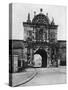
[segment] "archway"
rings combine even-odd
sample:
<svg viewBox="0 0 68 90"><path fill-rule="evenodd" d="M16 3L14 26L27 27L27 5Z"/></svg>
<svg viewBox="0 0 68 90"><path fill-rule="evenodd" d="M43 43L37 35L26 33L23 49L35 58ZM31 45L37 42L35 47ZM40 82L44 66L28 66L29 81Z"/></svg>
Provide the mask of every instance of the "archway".
<svg viewBox="0 0 68 90"><path fill-rule="evenodd" d="M37 54L41 55L42 59L42 67L47 67L47 52L43 49L38 49L34 54L34 55Z"/></svg>

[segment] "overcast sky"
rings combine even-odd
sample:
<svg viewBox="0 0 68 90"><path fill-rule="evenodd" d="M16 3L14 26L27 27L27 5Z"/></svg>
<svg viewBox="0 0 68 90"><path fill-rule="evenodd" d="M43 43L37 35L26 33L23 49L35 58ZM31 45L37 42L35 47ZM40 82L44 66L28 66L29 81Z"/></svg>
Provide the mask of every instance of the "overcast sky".
<svg viewBox="0 0 68 90"><path fill-rule="evenodd" d="M57 33L57 39L60 40L66 40L66 7L62 6L58 6L52 5L54 6L50 5L40 5L34 4L36 5L32 4L26 4L18 3L14 3L12 6L13 10L12 8L13 11L12 16L13 14L12 18L13 16L12 21L13 21L12 24L12 39L18 39L23 40L24 36L24 31L23 33L24 29L22 22L26 21L27 19L28 13L30 13L30 15L31 21L33 19L34 15L34 11L36 11L36 14L39 14L40 10L41 7L43 9L43 13L46 15L47 12L49 17L49 18L51 21L53 16L54 18L55 24L59 25Z"/></svg>

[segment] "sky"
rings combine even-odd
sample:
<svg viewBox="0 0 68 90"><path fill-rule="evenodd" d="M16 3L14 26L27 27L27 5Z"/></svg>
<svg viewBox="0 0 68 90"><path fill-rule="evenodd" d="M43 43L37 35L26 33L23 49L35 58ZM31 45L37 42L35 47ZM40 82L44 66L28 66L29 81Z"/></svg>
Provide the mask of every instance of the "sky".
<svg viewBox="0 0 68 90"><path fill-rule="evenodd" d="M24 38L24 32L23 21L24 23L27 19L28 15L29 12L30 14L31 21L32 20L34 16L34 12L35 10L37 15L38 14L40 13L40 8L44 9L43 10L42 14L43 12L46 16L46 13L48 13L48 18L49 16L50 21L52 21L52 17L53 17L56 25L58 25L57 34L57 39L60 40L66 40L66 7L64 6L60 6L50 5L46 5L42 4L44 5L36 4L29 4L17 3L13 3L12 6L12 39L16 39L23 40Z"/></svg>

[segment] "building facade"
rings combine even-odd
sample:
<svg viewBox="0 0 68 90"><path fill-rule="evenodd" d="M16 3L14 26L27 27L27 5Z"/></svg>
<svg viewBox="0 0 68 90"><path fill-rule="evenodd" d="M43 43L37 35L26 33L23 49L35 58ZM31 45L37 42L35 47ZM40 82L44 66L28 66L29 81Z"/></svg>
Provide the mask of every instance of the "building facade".
<svg viewBox="0 0 68 90"><path fill-rule="evenodd" d="M36 12L34 12L34 19L33 17L32 22L30 18L30 13L28 13L28 18L26 22L23 22L24 30L24 40L26 41L27 45L27 58L28 62L32 62L35 54L40 54L42 57L42 67L48 67L52 65L58 66L57 51L57 45L58 47L57 40L57 33L58 25L55 24L54 19L53 17L51 22L48 16L48 14L47 12L45 16L43 13L43 11L44 10L40 9L40 13L36 15Z"/></svg>

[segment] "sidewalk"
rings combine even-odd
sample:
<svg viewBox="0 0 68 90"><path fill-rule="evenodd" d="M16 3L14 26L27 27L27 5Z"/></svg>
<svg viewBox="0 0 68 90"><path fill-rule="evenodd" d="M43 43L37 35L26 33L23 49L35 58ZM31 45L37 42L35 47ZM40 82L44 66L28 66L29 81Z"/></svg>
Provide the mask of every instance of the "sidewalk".
<svg viewBox="0 0 68 90"><path fill-rule="evenodd" d="M13 73L12 76L12 86L18 86L27 82L33 78L36 74L36 70L32 68L28 68L27 70L26 68L26 71L18 73Z"/></svg>
<svg viewBox="0 0 68 90"><path fill-rule="evenodd" d="M66 73L66 66L58 66L60 67L55 67L43 68L38 68L35 70L42 72L62 72Z"/></svg>

